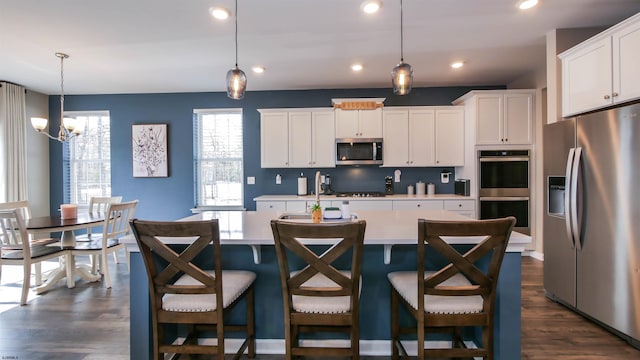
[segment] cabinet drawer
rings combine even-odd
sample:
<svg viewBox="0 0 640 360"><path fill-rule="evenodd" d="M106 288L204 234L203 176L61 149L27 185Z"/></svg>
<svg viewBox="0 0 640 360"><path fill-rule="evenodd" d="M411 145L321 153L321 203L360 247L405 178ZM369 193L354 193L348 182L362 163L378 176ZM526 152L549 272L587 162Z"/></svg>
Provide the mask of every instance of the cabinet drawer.
<svg viewBox="0 0 640 360"><path fill-rule="evenodd" d="M444 202L444 208L445 210L454 211L475 211L475 200L448 200Z"/></svg>
<svg viewBox="0 0 640 360"><path fill-rule="evenodd" d="M476 219L474 211L451 211L456 213L467 217L471 219Z"/></svg>
<svg viewBox="0 0 640 360"><path fill-rule="evenodd" d="M363 200L361 201L350 201L349 206L351 213L356 212L359 210L371 211L388 210L392 210L392 201L386 200Z"/></svg>
<svg viewBox="0 0 640 360"><path fill-rule="evenodd" d="M285 211L286 207L286 202L284 201L258 201L256 204L256 211Z"/></svg>
<svg viewBox="0 0 640 360"><path fill-rule="evenodd" d="M443 200L407 200L399 201L395 200L397 201L393 201L393 210L405 210L428 209L434 209L439 210L443 209Z"/></svg>
<svg viewBox="0 0 640 360"><path fill-rule="evenodd" d="M299 200L301 201L286 201L286 211L289 212L304 212L308 209L306 209L306 203L308 203L304 200Z"/></svg>

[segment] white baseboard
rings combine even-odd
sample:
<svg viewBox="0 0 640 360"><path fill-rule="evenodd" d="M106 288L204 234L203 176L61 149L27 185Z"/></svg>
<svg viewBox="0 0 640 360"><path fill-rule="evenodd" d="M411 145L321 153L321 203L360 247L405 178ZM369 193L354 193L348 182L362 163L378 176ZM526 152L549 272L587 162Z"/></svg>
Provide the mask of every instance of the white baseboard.
<svg viewBox="0 0 640 360"><path fill-rule="evenodd" d="M365 356L387 356L391 355L391 344L390 340L360 340L360 355ZM256 339L256 351L258 354L279 355L283 355L285 347L284 339ZM326 346L349 347L349 340L301 340L302 346ZM234 353L242 344L243 339L225 339L225 353ZM409 341L402 341L404 348L410 356L417 356L417 345L416 341ZM433 348L445 348L450 346L450 342L444 341L427 341L427 346ZM216 339L206 339L201 343L211 345L216 344ZM464 342L470 348L476 348L475 344L471 342ZM183 342L183 339L178 340Z"/></svg>
<svg viewBox="0 0 640 360"><path fill-rule="evenodd" d="M532 250L528 250L522 253L523 256L528 256L536 259L542 261L544 261L544 254L540 252Z"/></svg>

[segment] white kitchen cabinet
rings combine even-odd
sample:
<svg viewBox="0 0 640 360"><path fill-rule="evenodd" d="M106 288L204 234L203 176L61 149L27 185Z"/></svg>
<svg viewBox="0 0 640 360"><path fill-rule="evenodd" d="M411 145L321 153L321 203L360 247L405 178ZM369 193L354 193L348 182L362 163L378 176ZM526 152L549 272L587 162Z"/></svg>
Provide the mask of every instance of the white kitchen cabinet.
<svg viewBox="0 0 640 360"><path fill-rule="evenodd" d="M384 166L399 166L414 167L437 166L459 166L464 164L464 110L459 107L416 107L412 108L385 109L383 114Z"/></svg>
<svg viewBox="0 0 640 360"><path fill-rule="evenodd" d="M359 210L369 211L388 210L392 210L392 200L357 200L359 201L350 200L349 207L351 213L357 212Z"/></svg>
<svg viewBox="0 0 640 360"><path fill-rule="evenodd" d="M392 206L394 210L415 210L428 209L439 210L443 209L443 200L394 200Z"/></svg>
<svg viewBox="0 0 640 360"><path fill-rule="evenodd" d="M587 40L566 51L559 55L562 62L562 115L566 117L640 98L640 68L637 64L640 53L640 13Z"/></svg>
<svg viewBox="0 0 640 360"><path fill-rule="evenodd" d="M454 109L444 109L436 110L435 117L435 135L433 138L433 144L435 144L435 166L464 166L464 151L465 147L464 140L464 110L461 108ZM431 138L427 135L426 140Z"/></svg>
<svg viewBox="0 0 640 360"><path fill-rule="evenodd" d="M288 112L283 111L275 112L261 112L261 168L282 168L289 167L289 129Z"/></svg>
<svg viewBox="0 0 640 360"><path fill-rule="evenodd" d="M261 109L261 167L266 168L284 168L288 167L307 168L335 167L335 126L333 109L297 109L293 110L273 109Z"/></svg>
<svg viewBox="0 0 640 360"><path fill-rule="evenodd" d="M284 201L257 201L256 204L256 211L285 211L286 209L286 202Z"/></svg>
<svg viewBox="0 0 640 360"><path fill-rule="evenodd" d="M475 200L444 200L444 209L475 219L476 218L475 211Z"/></svg>
<svg viewBox="0 0 640 360"><path fill-rule="evenodd" d="M351 110L335 109L335 138L382 138L382 109L380 108L370 110Z"/></svg>
<svg viewBox="0 0 640 360"><path fill-rule="evenodd" d="M475 112L475 123L476 145L531 145L533 140L534 98L535 90L480 90L470 92L455 101L454 104L473 104L467 108Z"/></svg>

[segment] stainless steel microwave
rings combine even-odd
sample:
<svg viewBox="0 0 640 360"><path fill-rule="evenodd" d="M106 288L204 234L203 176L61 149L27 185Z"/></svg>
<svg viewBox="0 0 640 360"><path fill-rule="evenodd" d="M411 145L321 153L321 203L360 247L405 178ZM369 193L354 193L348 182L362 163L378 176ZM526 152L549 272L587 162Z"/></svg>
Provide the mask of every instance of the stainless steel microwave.
<svg viewBox="0 0 640 360"><path fill-rule="evenodd" d="M374 165L383 163L383 145L382 138L338 138L336 141L336 165Z"/></svg>

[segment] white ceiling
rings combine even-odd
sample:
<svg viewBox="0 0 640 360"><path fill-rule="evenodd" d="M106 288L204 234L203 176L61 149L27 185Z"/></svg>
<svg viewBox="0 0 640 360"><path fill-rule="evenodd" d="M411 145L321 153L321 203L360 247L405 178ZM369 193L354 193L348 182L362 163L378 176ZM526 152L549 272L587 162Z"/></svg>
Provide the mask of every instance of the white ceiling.
<svg viewBox="0 0 640 360"><path fill-rule="evenodd" d="M16 83L32 90L49 94L60 94L60 63L54 52L65 52L71 57L65 61L65 94L97 94L225 91L225 74L234 64L234 17L223 22L212 19L207 10L216 4L234 10L234 0L0 0L0 80ZM390 72L400 59L400 0L385 0L381 12L368 16L360 10L360 0L238 0L239 66L248 76L248 91L298 89L367 88L391 87ZM526 12L516 9L517 0L404 0L404 60L414 67L414 87L469 85L504 85L536 69L545 68L545 35L552 29L605 26L616 23L640 11L640 0L540 0L538 6ZM355 74L349 69L352 62L361 62L365 69ZM467 65L454 71L448 64L455 60L463 60ZM266 66L266 73L259 75L251 72L253 65Z"/></svg>

